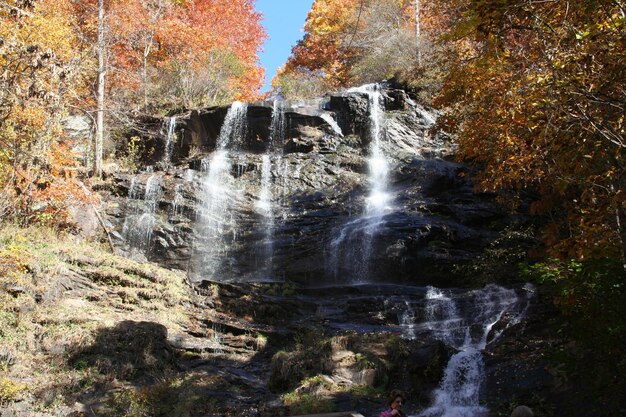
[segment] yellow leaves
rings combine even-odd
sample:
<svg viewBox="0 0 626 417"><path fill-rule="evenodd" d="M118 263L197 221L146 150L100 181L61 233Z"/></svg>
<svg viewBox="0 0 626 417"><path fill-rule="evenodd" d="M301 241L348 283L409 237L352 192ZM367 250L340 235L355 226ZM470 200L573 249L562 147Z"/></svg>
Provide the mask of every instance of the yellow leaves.
<svg viewBox="0 0 626 417"><path fill-rule="evenodd" d="M40 51L51 51L57 59L68 60L77 52L74 48L75 34L68 14L62 12L67 9L68 2L63 0L36 2L33 12L16 21L12 19L3 19L2 24L5 28L1 33L5 36L10 35L16 43L36 48Z"/></svg>
<svg viewBox="0 0 626 417"><path fill-rule="evenodd" d="M42 129L46 123L47 115L45 108L40 105L35 104L33 105L28 105L24 107L16 107L13 112L13 123L21 128L28 127L31 129Z"/></svg>

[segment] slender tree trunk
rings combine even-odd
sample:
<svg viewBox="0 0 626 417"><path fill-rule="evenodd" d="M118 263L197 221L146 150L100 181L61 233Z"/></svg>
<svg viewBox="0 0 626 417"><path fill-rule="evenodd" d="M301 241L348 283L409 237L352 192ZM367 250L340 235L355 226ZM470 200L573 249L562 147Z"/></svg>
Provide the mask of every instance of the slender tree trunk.
<svg viewBox="0 0 626 417"><path fill-rule="evenodd" d="M416 53L417 61L418 65L421 65L421 60L420 37L420 0L415 0L415 20L416 48Z"/></svg>
<svg viewBox="0 0 626 417"><path fill-rule="evenodd" d="M150 34L150 39L145 48L144 47L143 60L142 76L144 103L144 108L147 108L148 104L148 57L151 51L153 41L152 40L153 34Z"/></svg>
<svg viewBox="0 0 626 417"><path fill-rule="evenodd" d="M104 112L105 90L106 62L106 52L104 12L104 0L99 0L98 5L98 35L97 44L98 66L97 95L97 111L94 154L94 175L100 177L102 173L103 143L104 137Z"/></svg>

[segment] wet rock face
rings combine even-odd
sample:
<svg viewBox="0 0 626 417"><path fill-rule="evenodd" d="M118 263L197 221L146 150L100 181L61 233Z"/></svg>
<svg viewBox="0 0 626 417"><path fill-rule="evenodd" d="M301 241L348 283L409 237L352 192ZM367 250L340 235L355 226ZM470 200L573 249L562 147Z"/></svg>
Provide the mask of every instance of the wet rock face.
<svg viewBox="0 0 626 417"><path fill-rule="evenodd" d="M233 281L266 279L289 280L307 285L359 282L402 282L415 284L436 283L441 286L455 285L455 266L471 259L494 238L495 232L509 221L490 195L474 193L467 168L446 160L454 150L447 136L428 132L436 116L413 102L400 90L383 91L381 101L384 111L380 117L379 147L388 167L385 192L389 198L388 207L374 218L366 213L372 188L372 105L367 94L360 92L333 95L311 103L284 103L284 127L276 128L276 113L272 103L249 104L243 122L243 135L231 139L225 149L227 166L219 173L220 181L211 184L209 178L218 166L215 149L229 108L219 107L196 111L178 117L171 161L166 170L146 170L136 175L115 174L116 188L121 191L109 201L108 217L120 248L135 257L144 257L172 268L187 270L193 280L207 279ZM158 183L156 197L147 190L152 183ZM157 151L167 147L160 144L150 162L162 157Z"/></svg>

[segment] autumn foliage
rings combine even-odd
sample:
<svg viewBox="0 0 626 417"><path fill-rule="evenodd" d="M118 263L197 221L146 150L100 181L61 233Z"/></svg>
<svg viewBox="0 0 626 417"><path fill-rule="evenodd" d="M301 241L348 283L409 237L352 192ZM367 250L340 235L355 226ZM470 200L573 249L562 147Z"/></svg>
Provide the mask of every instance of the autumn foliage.
<svg viewBox="0 0 626 417"><path fill-rule="evenodd" d="M320 90L328 90L395 78L422 90L437 80L434 73L437 69L430 62L433 54L442 55L442 44L436 43L448 28L456 10L443 2L404 0L316 0L308 15L304 29L305 35L292 50L292 54L271 84L285 96L305 96L311 92L316 93ZM416 24L416 6L419 10L419 20ZM420 30L417 37L416 25Z"/></svg>
<svg viewBox="0 0 626 417"><path fill-rule="evenodd" d="M92 197L76 174L85 171L85 148L80 156L74 152L75 143L65 136L62 121L70 114L86 115L94 120L96 111L95 90L97 75L96 48L98 21L98 0L10 0L0 2L0 188L0 217L18 219L21 223L44 222L69 225L68 207L93 202ZM121 125L140 112L163 112L174 107L210 105L237 99L258 98L264 70L257 63L260 47L266 36L252 0L105 0L106 118Z"/></svg>
<svg viewBox="0 0 626 417"><path fill-rule="evenodd" d="M261 15L255 10L252 0L108 0L105 3L108 53L108 92L113 105L125 109L146 110L175 105L184 106L199 106L230 101L237 99L253 99L258 98L264 72L258 64L258 53L266 35L260 23ZM97 0L76 3L76 13L84 17L85 36L95 42L95 9ZM197 90L199 82L207 84L208 88Z"/></svg>
<svg viewBox="0 0 626 417"><path fill-rule="evenodd" d="M74 48L77 42L70 2L65 0L53 0L23 8L24 2L13 1L0 8L0 84L2 92L0 96L0 185L2 189L0 204L0 214L3 218L13 215L22 222L43 222L54 218L60 225L66 221L63 206L72 201L83 201L88 198L75 179L61 175L60 163L69 168L77 163L70 155L60 151L60 121L66 113L66 100L88 93L84 69L79 65L81 56Z"/></svg>
<svg viewBox="0 0 626 417"><path fill-rule="evenodd" d="M480 177L482 186L488 189L516 192L526 189L536 190L537 196L531 207L532 213L544 215L551 219L544 234L550 253L558 257L579 259L608 256L624 259L626 235L624 228L626 204L625 136L626 91L626 12L619 2L586 0L577 2L552 2L522 3L510 1L487 2L483 1L459 2L462 12L449 35L451 39L473 45L456 56L439 99L441 106L455 106L446 119L449 128L459 130L460 157L483 168Z"/></svg>

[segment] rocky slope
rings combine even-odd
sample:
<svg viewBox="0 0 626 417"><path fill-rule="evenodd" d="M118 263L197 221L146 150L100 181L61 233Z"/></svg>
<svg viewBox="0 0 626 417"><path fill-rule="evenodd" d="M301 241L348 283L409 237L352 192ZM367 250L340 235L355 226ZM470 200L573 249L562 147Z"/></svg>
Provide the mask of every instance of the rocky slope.
<svg viewBox="0 0 626 417"><path fill-rule="evenodd" d="M115 185L108 200L107 219L121 249L139 258L143 256L166 267L184 270L195 280L235 281L268 279L318 285L322 283L345 284L352 282L397 282L446 286L459 285L458 267L475 258L506 227L517 222L496 204L494 195L474 192L468 169L449 160L453 145L445 134L430 132L435 116L409 99L402 90L382 90L380 150L389 166L385 186L391 202L375 226L366 213L371 188L372 106L366 93L361 90L330 96L312 103L286 103L275 109L276 103L249 103L238 132L226 147L228 172L222 179L223 195L220 208L211 206L211 171L217 164L212 158L229 108L211 108L176 117L176 134L169 146L166 137L152 147L143 161L154 165L135 174L114 174ZM209 229L202 221L217 223L218 233ZM282 125L276 127L277 115L283 118ZM267 208L259 209L264 197Z"/></svg>
<svg viewBox="0 0 626 417"><path fill-rule="evenodd" d="M438 403L437 387L444 386L450 363L466 350L477 353L467 360L479 370L467 408L488 415L508 415L512 404L524 400L548 415L550 410L540 399L554 394L557 371L550 369L542 351L559 340L543 325L552 313L538 292L508 275L527 243L506 229L526 221L510 215L497 204L494 195L475 192L468 168L451 161L453 143L445 134L432 132L437 115L415 103L402 90L369 88L350 91L303 103L253 103L191 111L166 120L146 119L144 128L156 134L143 139L139 154L128 156L140 162L135 173L113 172L95 187L102 193L104 225L115 246L115 255L68 239L51 243L34 232L23 240L34 246L24 252L40 254L15 266L21 285L12 285L9 275L1 281L5 303L0 311L0 367L7 375L0 377L0 408L3 416L276 416L356 409L366 416L379 414L388 388L403 388L411 397L406 412L416 413ZM460 370L457 381L470 380L470 370ZM482 283L508 282L510 289ZM482 268L492 260L498 268Z"/></svg>
<svg viewBox="0 0 626 417"><path fill-rule="evenodd" d="M109 253L94 245L83 245L36 230L25 236L29 253L28 271L20 276L20 285L11 286L0 312L0 363L4 372L0 378L0 413L3 417L50 416L278 416L317 412L357 410L366 415L377 415L383 406L386 389L404 388L412 398L406 410L414 413L431 403L431 391L437 387L448 359L455 352L426 327L417 325L427 310L427 288L390 285L370 285L312 289L285 283L204 283L191 287L183 275L148 263L138 263ZM499 320L490 337L503 330L501 341L491 345L487 365L490 386L483 396L493 406L507 407L510 402L530 399L552 382L544 370L545 361L539 353L547 338L539 342L531 333L539 305L533 296L530 300L529 320L515 325L509 315ZM461 309L471 308L472 292L454 290ZM522 307L526 304L524 290L520 289ZM516 346L516 337L525 341L524 347Z"/></svg>

